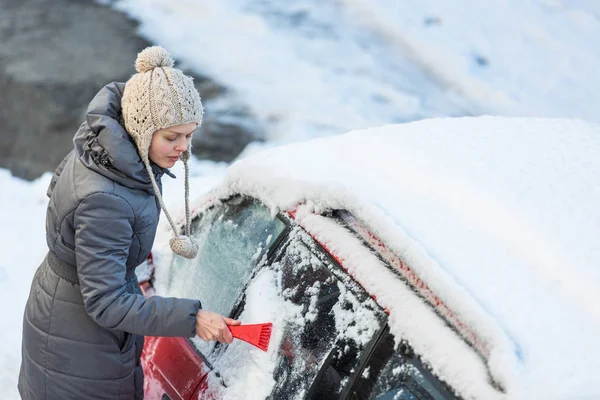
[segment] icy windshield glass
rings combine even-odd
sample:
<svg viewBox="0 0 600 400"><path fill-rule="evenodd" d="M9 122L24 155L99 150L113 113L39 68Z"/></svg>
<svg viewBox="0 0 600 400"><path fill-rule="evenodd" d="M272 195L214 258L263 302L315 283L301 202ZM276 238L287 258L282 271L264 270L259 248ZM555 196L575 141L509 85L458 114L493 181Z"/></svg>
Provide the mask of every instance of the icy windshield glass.
<svg viewBox="0 0 600 400"><path fill-rule="evenodd" d="M192 225L192 234L200 245L199 253L193 261L176 255L170 270L170 279L169 296L193 298L201 300L203 308L228 316L255 267L268 252L287 225L259 203L249 198L237 197L221 205L216 206L205 212L203 216Z"/></svg>

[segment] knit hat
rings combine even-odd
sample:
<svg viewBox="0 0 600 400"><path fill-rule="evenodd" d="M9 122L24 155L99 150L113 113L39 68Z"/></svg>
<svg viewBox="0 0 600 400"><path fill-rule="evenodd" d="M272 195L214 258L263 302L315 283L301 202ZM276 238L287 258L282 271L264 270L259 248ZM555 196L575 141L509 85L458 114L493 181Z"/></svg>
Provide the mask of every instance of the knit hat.
<svg viewBox="0 0 600 400"><path fill-rule="evenodd" d="M174 68L174 61L166 50L159 46L153 46L145 49L138 54L135 65L138 73L133 75L126 84L122 100L123 118L127 132L134 140L141 158L149 174L154 191L165 214L173 230L174 236L170 241L170 247L175 253L188 258L194 258L198 251L198 243L190 236L189 181L188 160L190 156L190 147L181 155L185 170L185 206L186 218L185 235L178 235L175 225L164 204L151 167L149 157L149 150L154 132L177 125L194 122L201 126L204 111L199 94L193 84L193 80L178 69Z"/></svg>

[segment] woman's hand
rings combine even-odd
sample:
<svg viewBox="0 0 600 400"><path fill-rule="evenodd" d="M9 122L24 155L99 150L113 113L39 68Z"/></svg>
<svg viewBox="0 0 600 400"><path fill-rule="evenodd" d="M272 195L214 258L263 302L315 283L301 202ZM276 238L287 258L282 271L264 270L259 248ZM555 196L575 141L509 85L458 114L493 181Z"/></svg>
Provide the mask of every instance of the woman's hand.
<svg viewBox="0 0 600 400"><path fill-rule="evenodd" d="M242 322L231 319L210 311L204 310L199 310L196 316L196 334L205 341L216 340L222 343L232 343L233 338L227 325L240 325Z"/></svg>

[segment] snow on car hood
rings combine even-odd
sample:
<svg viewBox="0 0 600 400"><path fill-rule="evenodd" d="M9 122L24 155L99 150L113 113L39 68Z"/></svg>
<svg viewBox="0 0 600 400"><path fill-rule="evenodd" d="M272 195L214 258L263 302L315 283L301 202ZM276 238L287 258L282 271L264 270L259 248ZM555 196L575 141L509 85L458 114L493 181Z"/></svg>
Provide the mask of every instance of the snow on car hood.
<svg viewBox="0 0 600 400"><path fill-rule="evenodd" d="M274 210L293 210L300 204L307 204L315 210L346 208L362 221L397 254L454 310L477 332L491 342L492 350L487 366L505 387L509 398L571 398L581 396L600 396L596 374L600 367L600 354L596 341L600 334L600 246L596 240L600 235L600 126L573 120L478 117L434 119L351 132L344 135L270 149L237 162L229 168L225 182L215 194L220 197L235 193L247 194L260 199ZM471 395L482 394L474 387Z"/></svg>

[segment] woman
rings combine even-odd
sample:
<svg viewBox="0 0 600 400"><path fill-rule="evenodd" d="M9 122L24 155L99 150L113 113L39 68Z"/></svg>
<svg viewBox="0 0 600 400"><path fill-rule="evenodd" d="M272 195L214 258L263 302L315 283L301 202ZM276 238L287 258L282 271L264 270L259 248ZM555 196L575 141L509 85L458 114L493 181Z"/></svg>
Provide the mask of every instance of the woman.
<svg viewBox="0 0 600 400"><path fill-rule="evenodd" d="M238 325L236 321L202 309L198 300L142 296L133 270L148 257L154 240L161 207L175 232L170 247L178 254L193 259L199 246L189 237L189 217L187 163L192 133L202 123L203 109L200 98L191 79L173 67L173 60L163 48L154 45L141 52L136 61L137 73L126 84L112 83L103 88L90 103L85 120L74 137L74 149L57 168L48 189L50 199L46 221L48 254L34 276L24 316L21 371L19 378L19 391L23 399L143 399L143 373L140 364L144 336L192 336L196 334L203 339L231 343L232 337L227 325ZM183 160L186 172L186 236L177 236L173 222L161 198L161 178L179 159Z"/></svg>

